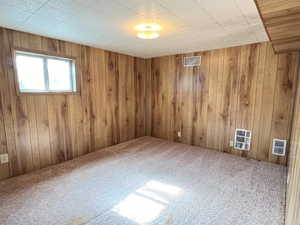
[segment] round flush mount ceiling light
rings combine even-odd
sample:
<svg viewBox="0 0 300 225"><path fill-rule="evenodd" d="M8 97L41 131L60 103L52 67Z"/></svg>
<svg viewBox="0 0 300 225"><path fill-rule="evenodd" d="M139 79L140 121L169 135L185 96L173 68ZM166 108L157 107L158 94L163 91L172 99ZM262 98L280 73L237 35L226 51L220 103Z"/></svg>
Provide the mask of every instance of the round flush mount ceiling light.
<svg viewBox="0 0 300 225"><path fill-rule="evenodd" d="M143 39L155 39L159 37L160 36L159 33L151 31L145 31L137 33L137 37Z"/></svg>
<svg viewBox="0 0 300 225"><path fill-rule="evenodd" d="M157 24L141 24L137 26L136 27L137 32L138 30L137 36L138 38L145 39L155 39L159 37L160 36L158 32L159 31L161 30L161 26Z"/></svg>

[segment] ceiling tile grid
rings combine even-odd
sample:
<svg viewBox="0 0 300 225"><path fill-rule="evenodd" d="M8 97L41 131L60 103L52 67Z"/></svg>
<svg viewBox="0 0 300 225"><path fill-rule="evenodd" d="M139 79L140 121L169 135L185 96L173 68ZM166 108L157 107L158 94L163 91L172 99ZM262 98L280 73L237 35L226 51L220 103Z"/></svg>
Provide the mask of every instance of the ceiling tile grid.
<svg viewBox="0 0 300 225"><path fill-rule="evenodd" d="M0 26L37 34L59 39L88 45L135 56L147 58L159 56L222 48L259 42L269 41L253 0L228 0L224 1L214 0L121 0L0 0ZM163 28L160 32L160 38L153 40L142 40L137 38L134 27L141 23L159 23Z"/></svg>

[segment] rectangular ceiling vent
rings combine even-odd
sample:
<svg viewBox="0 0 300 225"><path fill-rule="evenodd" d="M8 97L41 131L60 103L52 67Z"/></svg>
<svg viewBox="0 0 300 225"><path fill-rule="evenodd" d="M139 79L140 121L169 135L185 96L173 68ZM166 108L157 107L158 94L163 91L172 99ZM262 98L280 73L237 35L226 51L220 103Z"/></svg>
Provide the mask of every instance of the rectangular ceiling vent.
<svg viewBox="0 0 300 225"><path fill-rule="evenodd" d="M273 139L273 143L272 154L280 156L285 156L286 152L286 150L287 140L275 139Z"/></svg>
<svg viewBox="0 0 300 225"><path fill-rule="evenodd" d="M186 56L183 61L184 67L189 67L200 66L201 64L201 56Z"/></svg>
<svg viewBox="0 0 300 225"><path fill-rule="evenodd" d="M236 129L234 143L234 148L239 150L248 151L250 150L251 138L251 131L243 129Z"/></svg>

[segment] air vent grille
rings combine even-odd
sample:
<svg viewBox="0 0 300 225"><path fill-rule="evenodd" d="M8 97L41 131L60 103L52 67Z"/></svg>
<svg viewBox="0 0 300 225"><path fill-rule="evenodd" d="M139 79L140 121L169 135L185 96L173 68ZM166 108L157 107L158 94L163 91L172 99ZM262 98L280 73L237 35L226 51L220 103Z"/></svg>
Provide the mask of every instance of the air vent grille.
<svg viewBox="0 0 300 225"><path fill-rule="evenodd" d="M234 148L239 150L248 151L250 150L251 140L251 131L243 129L236 129L235 135L235 139Z"/></svg>
<svg viewBox="0 0 300 225"><path fill-rule="evenodd" d="M273 139L273 143L272 154L281 156L285 156L286 152L286 150L287 140L275 139Z"/></svg>
<svg viewBox="0 0 300 225"><path fill-rule="evenodd" d="M184 57L183 63L185 67L189 67L200 66L201 64L201 56L188 56Z"/></svg>

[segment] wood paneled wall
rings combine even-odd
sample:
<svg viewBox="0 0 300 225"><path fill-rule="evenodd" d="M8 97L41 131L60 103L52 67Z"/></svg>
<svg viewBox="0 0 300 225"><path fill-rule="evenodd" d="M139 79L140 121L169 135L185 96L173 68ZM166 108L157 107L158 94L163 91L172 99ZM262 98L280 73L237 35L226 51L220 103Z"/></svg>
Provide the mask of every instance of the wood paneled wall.
<svg viewBox="0 0 300 225"><path fill-rule="evenodd" d="M273 45L275 51L279 53L280 52L284 52L291 51L300 50L300 0L255 0L259 11L261 15L262 19Z"/></svg>
<svg viewBox="0 0 300 225"><path fill-rule="evenodd" d="M152 112L148 119L152 120L150 132L152 136L232 153L255 159L268 161L282 164L286 164L286 157L280 157L272 155L271 147L273 138L289 139L293 109L299 60L299 53L281 54L275 55L270 42L191 54L169 56L150 59L151 67L152 84L149 98ZM232 149L229 145L234 136L235 128L244 128L252 131L252 143L250 152L243 152ZM202 63L200 67L182 67L183 56L198 55L202 56ZM179 130L182 134L181 138L176 134Z"/></svg>
<svg viewBox="0 0 300 225"><path fill-rule="evenodd" d="M286 225L300 225L300 79L298 79L298 88L296 97L295 106L294 116L292 130L290 149L289 159L288 164L288 177L287 198L286 209L287 207L286 214ZM299 75L300 77L300 70Z"/></svg>
<svg viewBox="0 0 300 225"><path fill-rule="evenodd" d="M106 146L112 145L145 135L146 130L145 111L145 103L147 64L146 60L80 45L1 28L0 30L0 153L9 153L10 164L0 165L0 179L21 174L38 169L83 155ZM77 58L78 70L81 80L81 95L17 95L15 85L12 52L12 47L18 47L52 53L72 56Z"/></svg>
<svg viewBox="0 0 300 225"><path fill-rule="evenodd" d="M299 59L299 53L294 53L275 55L269 43L257 44L191 54L161 57L146 60L76 44L7 29L0 27L0 153L9 153L10 164L0 165L0 179L21 174L78 157L98 149L132 139L141 136L148 135L233 153L256 159L285 164L287 158L272 156L271 151L272 138L289 139ZM57 54L69 55L77 58L82 92L78 95L17 95L16 91L12 52L13 47L23 48ZM235 127L253 130L252 147L250 152L240 152L229 147L229 141L233 139ZM182 66L182 57L190 55L202 55L202 66L193 68ZM182 137L177 136L178 131L182 131Z"/></svg>

